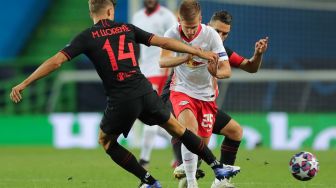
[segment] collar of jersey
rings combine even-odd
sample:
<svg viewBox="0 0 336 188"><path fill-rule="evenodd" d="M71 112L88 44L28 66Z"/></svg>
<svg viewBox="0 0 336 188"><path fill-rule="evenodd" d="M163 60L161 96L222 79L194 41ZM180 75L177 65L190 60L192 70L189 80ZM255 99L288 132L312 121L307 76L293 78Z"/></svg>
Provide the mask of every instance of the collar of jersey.
<svg viewBox="0 0 336 188"><path fill-rule="evenodd" d="M115 21L107 19L106 19L102 19L98 21L97 24L101 24L104 28L109 27L111 27L111 21L112 23Z"/></svg>
<svg viewBox="0 0 336 188"><path fill-rule="evenodd" d="M196 38L197 38L200 33L202 29L202 25L201 24L198 26L198 30L197 33L193 36L195 37L190 38L190 39L186 37L182 30L182 26L180 24L179 27L179 31L182 38L184 40L189 43L191 42Z"/></svg>

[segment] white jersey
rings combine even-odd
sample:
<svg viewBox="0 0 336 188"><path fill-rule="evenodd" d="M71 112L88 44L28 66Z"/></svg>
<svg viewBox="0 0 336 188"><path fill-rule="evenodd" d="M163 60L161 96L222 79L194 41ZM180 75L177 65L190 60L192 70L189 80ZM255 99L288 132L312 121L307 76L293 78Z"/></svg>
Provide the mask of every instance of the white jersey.
<svg viewBox="0 0 336 188"><path fill-rule="evenodd" d="M174 73L171 84L170 90L184 93L193 98L198 99L204 101L214 101L216 97L216 93L217 87L214 83L215 83L213 76L209 72L207 68L207 60L195 57L190 61L180 65L174 68ZM191 40L187 39L182 32L181 26L175 26L170 29L165 33L165 37L173 38L181 41L188 45L201 48L206 51L211 51L219 55L219 61L224 61L229 59L223 45L222 41L218 33L212 28L203 24L201 24L195 37ZM186 54L180 53L173 53L177 56L182 56Z"/></svg>
<svg viewBox="0 0 336 188"><path fill-rule="evenodd" d="M159 5L157 9L152 14L148 15L145 11L145 9L142 9L134 14L132 23L136 26L146 31L154 34L159 36L163 36L166 31L173 26L178 24L175 15L171 11L166 8ZM160 76L165 75L165 71L162 70L159 65L159 62L161 54L161 48L154 46L148 47L144 45L141 45L140 50L140 67L141 71L147 78L149 77Z"/></svg>

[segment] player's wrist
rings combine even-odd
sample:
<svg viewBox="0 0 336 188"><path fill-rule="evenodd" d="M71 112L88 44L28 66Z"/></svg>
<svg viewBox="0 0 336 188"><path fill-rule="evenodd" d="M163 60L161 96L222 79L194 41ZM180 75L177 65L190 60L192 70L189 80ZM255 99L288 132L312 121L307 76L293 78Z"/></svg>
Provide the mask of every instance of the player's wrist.
<svg viewBox="0 0 336 188"><path fill-rule="evenodd" d="M25 80L21 83L20 84L23 89L24 89L29 86L30 82L29 80Z"/></svg>
<svg viewBox="0 0 336 188"><path fill-rule="evenodd" d="M203 54L203 50L200 48L194 48L196 52L193 54L191 54L199 57L201 57Z"/></svg>
<svg viewBox="0 0 336 188"><path fill-rule="evenodd" d="M259 49L255 49L254 56L258 56L256 57L261 56L263 55L263 52L258 50Z"/></svg>
<svg viewBox="0 0 336 188"><path fill-rule="evenodd" d="M185 61L189 61L192 60L193 56L194 55L189 54L185 56Z"/></svg>

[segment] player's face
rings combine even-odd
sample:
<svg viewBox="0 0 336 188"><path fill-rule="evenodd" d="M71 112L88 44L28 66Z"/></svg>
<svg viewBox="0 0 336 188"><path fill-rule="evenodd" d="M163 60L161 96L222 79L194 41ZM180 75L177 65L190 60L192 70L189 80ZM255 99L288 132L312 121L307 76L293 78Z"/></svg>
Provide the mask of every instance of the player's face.
<svg viewBox="0 0 336 188"><path fill-rule="evenodd" d="M222 40L225 41L228 36L230 31L231 31L231 26L218 20L211 22L209 25L215 29L219 34Z"/></svg>
<svg viewBox="0 0 336 188"><path fill-rule="evenodd" d="M198 28L201 22L201 17L199 16L200 17L196 17L194 20L188 21L181 19L180 20L180 24L182 28L182 30L184 34L187 38L193 38L196 34L198 30Z"/></svg>
<svg viewBox="0 0 336 188"><path fill-rule="evenodd" d="M156 6L158 2L156 1L158 0L145 0L144 2L144 6L148 9L154 9Z"/></svg>

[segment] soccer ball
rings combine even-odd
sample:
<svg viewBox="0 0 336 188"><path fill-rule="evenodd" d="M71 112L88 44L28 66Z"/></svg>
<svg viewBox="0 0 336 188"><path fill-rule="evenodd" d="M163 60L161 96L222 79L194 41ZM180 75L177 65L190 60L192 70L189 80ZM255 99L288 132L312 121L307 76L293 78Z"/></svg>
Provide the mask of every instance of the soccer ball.
<svg viewBox="0 0 336 188"><path fill-rule="evenodd" d="M313 154L308 152L302 151L302 152L295 154L291 159L289 163L289 168L293 176L297 179L302 181L306 181L310 180L315 176L316 176L319 170L319 163L315 156Z"/></svg>

